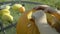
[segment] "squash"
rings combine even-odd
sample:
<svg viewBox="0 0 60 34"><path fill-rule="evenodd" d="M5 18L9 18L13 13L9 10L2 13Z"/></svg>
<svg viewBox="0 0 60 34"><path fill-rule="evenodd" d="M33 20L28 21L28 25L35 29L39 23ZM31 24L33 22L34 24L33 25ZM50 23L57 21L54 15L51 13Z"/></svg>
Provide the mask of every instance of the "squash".
<svg viewBox="0 0 60 34"><path fill-rule="evenodd" d="M49 25L53 26L55 22L54 20L54 16L50 15L52 14L46 13L47 19Z"/></svg>
<svg viewBox="0 0 60 34"><path fill-rule="evenodd" d="M1 11L0 9L1 13L2 14L9 14L10 16L10 11L7 9L2 9Z"/></svg>
<svg viewBox="0 0 60 34"><path fill-rule="evenodd" d="M19 10L20 6L21 7L23 6L20 4L14 4L12 7L13 10Z"/></svg>
<svg viewBox="0 0 60 34"><path fill-rule="evenodd" d="M19 19L17 23L16 30L17 30L17 34L40 34L40 33L36 25L35 26L35 21L32 19L28 18L29 14L30 16L31 17L32 13L30 13L34 11L27 11L29 12L24 12L20 18ZM31 14L31 15L30 15L30 14Z"/></svg>
<svg viewBox="0 0 60 34"><path fill-rule="evenodd" d="M49 24L54 28L60 33L60 18L59 14L55 13L56 14L52 14L52 15L47 13L46 16L47 14L47 18L48 24ZM53 15L55 16L52 16Z"/></svg>
<svg viewBox="0 0 60 34"><path fill-rule="evenodd" d="M21 13L25 12L25 7L20 7L19 10L20 14Z"/></svg>

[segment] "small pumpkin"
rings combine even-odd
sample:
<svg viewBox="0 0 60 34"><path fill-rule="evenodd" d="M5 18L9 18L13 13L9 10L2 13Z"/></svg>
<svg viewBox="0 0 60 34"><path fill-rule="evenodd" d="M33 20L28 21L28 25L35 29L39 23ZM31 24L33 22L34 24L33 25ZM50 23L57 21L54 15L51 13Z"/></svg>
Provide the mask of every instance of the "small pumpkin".
<svg viewBox="0 0 60 34"><path fill-rule="evenodd" d="M20 7L19 10L20 14L21 13L25 12L25 7Z"/></svg>

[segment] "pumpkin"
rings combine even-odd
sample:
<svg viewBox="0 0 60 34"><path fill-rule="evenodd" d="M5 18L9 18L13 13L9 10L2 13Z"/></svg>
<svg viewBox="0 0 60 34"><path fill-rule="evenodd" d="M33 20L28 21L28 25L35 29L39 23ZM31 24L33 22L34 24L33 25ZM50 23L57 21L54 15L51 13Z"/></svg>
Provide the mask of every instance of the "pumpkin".
<svg viewBox="0 0 60 34"><path fill-rule="evenodd" d="M4 24L6 21L9 22L7 21L12 22L13 20L13 16L12 16L8 14L6 14L2 15L2 18L1 18Z"/></svg>
<svg viewBox="0 0 60 34"><path fill-rule="evenodd" d="M21 7L23 6L20 4L14 4L12 7L13 10L17 10Z"/></svg>
<svg viewBox="0 0 60 34"><path fill-rule="evenodd" d="M1 11L0 9L1 13L2 14L10 14L10 11L7 9L2 9Z"/></svg>
<svg viewBox="0 0 60 34"><path fill-rule="evenodd" d="M28 16L28 15L32 16L29 14L32 14L30 13L34 11L29 11L24 13L23 13L19 19L17 23L16 30L17 30L17 34L40 34L40 33L36 25L35 26L35 21L33 19L29 19Z"/></svg>
<svg viewBox="0 0 60 34"><path fill-rule="evenodd" d="M20 7L19 10L20 14L21 13L25 12L25 7Z"/></svg>

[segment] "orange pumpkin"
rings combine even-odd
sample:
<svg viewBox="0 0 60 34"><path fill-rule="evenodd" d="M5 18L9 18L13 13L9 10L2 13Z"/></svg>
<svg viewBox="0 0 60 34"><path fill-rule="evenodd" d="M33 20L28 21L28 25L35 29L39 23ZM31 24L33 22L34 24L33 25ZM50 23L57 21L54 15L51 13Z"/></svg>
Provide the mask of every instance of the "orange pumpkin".
<svg viewBox="0 0 60 34"><path fill-rule="evenodd" d="M31 19L31 15L33 13L33 10L28 12L24 12L24 10L22 9L22 7L20 8L20 12L23 13L22 16L19 18L18 23L17 23L16 30L17 30L17 34L40 34L39 30L38 30L37 26L35 25L35 21ZM57 19L60 19L60 15L58 13L52 13ZM60 31L60 28L58 28L58 26L54 24L55 28ZM43 7L38 10L42 9ZM30 16L29 18L28 16ZM50 22L52 24L52 22ZM47 10L48 11L48 10ZM51 11L51 10L50 11ZM24 13L23 12L24 12Z"/></svg>
<svg viewBox="0 0 60 34"><path fill-rule="evenodd" d="M30 15L30 18L31 16L30 14L32 14L30 13L34 11L32 11L27 12L23 13L21 17L19 18L16 29L17 30L17 34L40 34L39 30L38 29L35 24L35 21L29 18L28 16Z"/></svg>
<svg viewBox="0 0 60 34"><path fill-rule="evenodd" d="M20 7L19 10L20 14L21 13L25 12L25 7Z"/></svg>

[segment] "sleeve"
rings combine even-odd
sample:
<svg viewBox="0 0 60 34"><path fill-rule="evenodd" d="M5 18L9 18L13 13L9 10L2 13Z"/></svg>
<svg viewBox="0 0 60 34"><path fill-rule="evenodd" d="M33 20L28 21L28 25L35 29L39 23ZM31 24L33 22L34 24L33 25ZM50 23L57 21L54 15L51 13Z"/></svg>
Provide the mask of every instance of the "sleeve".
<svg viewBox="0 0 60 34"><path fill-rule="evenodd" d="M49 24L47 23L46 14L42 11L35 11L37 12L33 13L32 17L35 21L35 23L39 30L40 34L57 34L59 33L54 30L56 29L51 28Z"/></svg>

